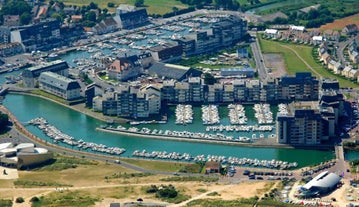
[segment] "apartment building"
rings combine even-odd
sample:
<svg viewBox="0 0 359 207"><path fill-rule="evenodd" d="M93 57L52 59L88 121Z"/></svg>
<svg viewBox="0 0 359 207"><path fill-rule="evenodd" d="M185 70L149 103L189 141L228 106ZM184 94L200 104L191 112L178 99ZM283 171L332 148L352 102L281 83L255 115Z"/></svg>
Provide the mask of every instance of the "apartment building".
<svg viewBox="0 0 359 207"><path fill-rule="evenodd" d="M69 67L66 61L60 60L55 60L57 61L48 62L25 69L22 74L23 82L26 87L28 87L33 88L38 86L38 78L42 72L46 72L48 71L56 73L63 76L68 77L69 69Z"/></svg>
<svg viewBox="0 0 359 207"><path fill-rule="evenodd" d="M59 97L60 97L66 100L73 100L77 99L81 97L80 92L81 88L79 84L76 80L73 80L53 72L42 72L39 78L39 87L40 89Z"/></svg>
<svg viewBox="0 0 359 207"><path fill-rule="evenodd" d="M278 113L276 122L277 128L277 142L282 144L299 145L318 145L329 138L329 137L334 135L334 113L332 107L325 107L321 108L318 102L306 101L308 102L293 102L287 106L287 108Z"/></svg>

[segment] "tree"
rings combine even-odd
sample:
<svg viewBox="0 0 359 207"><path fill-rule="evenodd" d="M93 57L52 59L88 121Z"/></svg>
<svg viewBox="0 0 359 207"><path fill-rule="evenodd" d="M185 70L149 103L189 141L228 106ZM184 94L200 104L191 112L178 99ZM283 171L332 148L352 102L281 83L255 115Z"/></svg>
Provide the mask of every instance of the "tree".
<svg viewBox="0 0 359 207"><path fill-rule="evenodd" d="M1 9L1 13L4 15L22 15L23 13L27 12L30 14L32 7L26 2L22 0L15 1L13 0L12 1L8 1Z"/></svg>
<svg viewBox="0 0 359 207"><path fill-rule="evenodd" d="M96 13L93 11L89 11L91 12L87 12L84 16L84 20L95 22L96 20Z"/></svg>
<svg viewBox="0 0 359 207"><path fill-rule="evenodd" d="M110 8L112 8L116 5L112 2L108 2L107 6Z"/></svg>
<svg viewBox="0 0 359 207"><path fill-rule="evenodd" d="M144 0L136 0L135 3L136 8L137 7L141 7L144 6Z"/></svg>
<svg viewBox="0 0 359 207"><path fill-rule="evenodd" d="M9 124L9 118L7 114L4 114L0 112L0 130L2 130L6 129L6 128Z"/></svg>
<svg viewBox="0 0 359 207"><path fill-rule="evenodd" d="M31 17L30 13L26 12L25 12L21 14L20 17L20 22L22 25L26 25L30 23L31 19Z"/></svg>
<svg viewBox="0 0 359 207"><path fill-rule="evenodd" d="M216 83L216 78L215 80L214 76L209 73L204 73L204 83L210 85L214 85L212 84Z"/></svg>
<svg viewBox="0 0 359 207"><path fill-rule="evenodd" d="M173 7L172 9L175 15L177 15L177 12L180 10L176 7Z"/></svg>

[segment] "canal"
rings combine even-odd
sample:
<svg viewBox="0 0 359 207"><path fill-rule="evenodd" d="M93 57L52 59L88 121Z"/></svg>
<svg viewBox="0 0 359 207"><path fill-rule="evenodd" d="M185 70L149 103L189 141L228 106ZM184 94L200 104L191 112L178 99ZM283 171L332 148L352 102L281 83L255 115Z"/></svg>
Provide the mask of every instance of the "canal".
<svg viewBox="0 0 359 207"><path fill-rule="evenodd" d="M299 166L304 166L316 164L334 158L333 151L308 150L300 149L281 149L268 147L262 148L247 147L200 143L172 141L132 137L107 133L98 131L95 128L105 124L103 122L53 102L36 97L24 95L8 94L3 103L19 120L24 123L36 117L43 117L47 119L50 124L55 126L63 132L76 138L77 140L82 139L85 141L99 143L109 146L119 147L127 149L127 152L121 156L130 157L134 150L161 151L185 153L189 153L194 156L199 155L217 155L252 158L267 160L276 159L291 162L298 162ZM53 141L35 126L27 125L29 131L41 138L50 142ZM173 124L170 119L169 124L152 125L163 129L178 130L178 127L186 127ZM204 127L201 122L196 121L191 125L186 128L203 130Z"/></svg>

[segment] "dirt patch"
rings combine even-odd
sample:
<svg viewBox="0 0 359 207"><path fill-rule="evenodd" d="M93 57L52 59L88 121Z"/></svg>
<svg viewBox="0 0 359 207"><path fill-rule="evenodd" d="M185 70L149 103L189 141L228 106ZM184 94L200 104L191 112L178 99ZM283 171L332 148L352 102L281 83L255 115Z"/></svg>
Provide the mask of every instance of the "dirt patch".
<svg viewBox="0 0 359 207"><path fill-rule="evenodd" d="M320 30L325 30L329 29L336 30L342 30L343 28L344 27L349 24L356 24L359 28L359 13L357 14L340 19L335 20L334 22L325 24L320 27Z"/></svg>
<svg viewBox="0 0 359 207"><path fill-rule="evenodd" d="M286 69L285 63L281 55L279 54L263 54L263 57L265 62L265 66L269 69L268 72L268 76L274 78L285 76L287 74Z"/></svg>
<svg viewBox="0 0 359 207"><path fill-rule="evenodd" d="M8 180L17 179L19 176L18 177L18 173L17 169L2 167L0 169L0 180Z"/></svg>

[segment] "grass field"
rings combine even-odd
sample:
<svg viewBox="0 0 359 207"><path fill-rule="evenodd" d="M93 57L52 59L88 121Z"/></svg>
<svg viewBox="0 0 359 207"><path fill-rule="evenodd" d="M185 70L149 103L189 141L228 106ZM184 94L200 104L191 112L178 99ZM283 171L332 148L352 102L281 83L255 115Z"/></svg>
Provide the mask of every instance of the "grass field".
<svg viewBox="0 0 359 207"><path fill-rule="evenodd" d="M145 0L144 4L145 4L148 14L163 14L168 13L173 11L171 8L176 7L180 9L188 8L188 6L183 4L179 1L173 0ZM103 9L105 8L109 9L110 12L114 12L116 7L121 4L125 4L134 5L135 1L136 0L103 0L105 1L99 0L90 0L92 1L84 0L62 0L62 3L63 1L65 5L76 5L78 6L89 5L90 1L96 3L99 7ZM108 8L107 5L110 1L111 2L115 4L115 8Z"/></svg>
<svg viewBox="0 0 359 207"><path fill-rule="evenodd" d="M283 58L285 62L286 68L289 74L293 75L297 72L311 72L313 75L328 78L334 78L338 79L341 87L358 87L358 85L340 76L335 75L329 71L320 64L317 63L312 55L312 46L299 45L295 44L280 42L278 41L266 40L259 37L260 45L261 49L263 53L276 53L280 54ZM306 65L292 50L296 51L300 57L304 58L302 59L316 72L314 72L309 68Z"/></svg>
<svg viewBox="0 0 359 207"><path fill-rule="evenodd" d="M198 165L193 163L184 163L178 162L180 163L173 162L157 161L141 160L129 159L124 161L133 165L141 167L147 169L162 171L169 172L179 172L184 169L187 169L189 173L190 172L196 171L195 173L200 170Z"/></svg>

